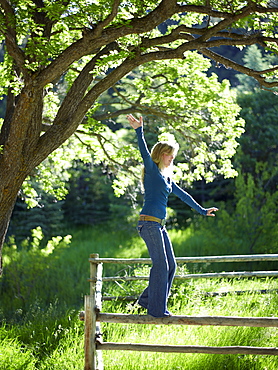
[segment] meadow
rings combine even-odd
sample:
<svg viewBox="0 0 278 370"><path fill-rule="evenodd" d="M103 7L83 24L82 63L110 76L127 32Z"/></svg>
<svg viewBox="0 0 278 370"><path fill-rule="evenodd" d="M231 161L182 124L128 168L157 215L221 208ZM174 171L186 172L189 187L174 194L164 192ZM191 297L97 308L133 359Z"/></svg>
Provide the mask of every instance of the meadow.
<svg viewBox="0 0 278 370"><path fill-rule="evenodd" d="M106 227L96 227L68 230L72 237L66 236L54 239L43 249L38 248L41 238L39 230L35 231L32 240L18 248L11 240L5 249L5 266L4 275L0 281L1 296L0 309L0 370L61 370L84 369L84 323L79 320L78 314L83 308L84 295L89 293L89 265L88 258L91 253L98 253L102 257L148 257L146 248L134 230L118 231L110 230ZM278 316L278 305L277 282L274 278L250 279L208 279L180 281L175 281L169 301L169 308L175 315L252 316ZM104 341L166 344L228 346L233 345L278 347L277 328L212 327L186 326L177 326L110 324L101 324ZM141 370L145 369L170 370L180 369L185 370L246 370L277 370L278 360L276 356L150 353L145 352L103 351L105 370ZM192 255L194 246L198 241L193 238L190 230L181 231L169 230L177 256ZM103 287L103 295L131 295L140 293L147 282L128 282L110 283L106 282ZM134 301L103 302L103 312L142 313ZM121 266L106 267L106 274L124 273ZM234 270L250 269L250 266L234 266ZM147 269L136 268L133 272L145 274ZM189 265L185 268L197 271L202 267ZM256 292L262 289L270 291L264 294ZM211 270L212 266L207 265L201 269ZM220 271L224 270L224 265L219 265ZM208 296L208 292L218 293Z"/></svg>

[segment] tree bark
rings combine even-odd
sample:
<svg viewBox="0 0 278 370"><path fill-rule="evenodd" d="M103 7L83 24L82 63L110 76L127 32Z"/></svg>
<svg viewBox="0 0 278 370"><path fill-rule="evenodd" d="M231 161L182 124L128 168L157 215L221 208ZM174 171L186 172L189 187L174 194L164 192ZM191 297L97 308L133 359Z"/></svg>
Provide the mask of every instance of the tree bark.
<svg viewBox="0 0 278 370"><path fill-rule="evenodd" d="M3 245L10 220L11 216L18 193L24 180L26 176L24 173L19 170L17 173L13 172L13 175L7 171L3 172L1 170L0 191L0 205L1 203L0 212L0 245ZM0 274L1 276L3 267L2 263L2 255L0 255Z"/></svg>

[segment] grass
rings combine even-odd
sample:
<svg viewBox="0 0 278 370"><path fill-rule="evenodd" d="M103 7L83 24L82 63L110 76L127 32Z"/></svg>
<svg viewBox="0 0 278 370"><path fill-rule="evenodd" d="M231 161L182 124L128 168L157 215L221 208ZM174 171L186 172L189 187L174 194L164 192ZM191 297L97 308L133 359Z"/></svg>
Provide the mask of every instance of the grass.
<svg viewBox="0 0 278 370"><path fill-rule="evenodd" d="M11 252L6 249L8 263L5 268L5 275L0 282L1 286L0 315L2 324L0 328L0 370L61 370L84 369L84 323L78 320L78 311L83 308L83 296L89 292L89 267L88 258L91 253L98 253L102 257L147 257L146 248L135 232L126 232L97 228L92 229L72 230L73 237L71 244L55 249L52 254L46 255L18 250ZM169 302L169 309L176 315L251 316L278 316L278 296L275 292L259 294L254 291L259 289L276 290L277 280L270 278L261 279L208 279L180 281L175 282ZM102 324L104 341L166 344L226 346L234 345L278 347L277 328L216 327L106 324ZM278 364L277 356L182 354L116 351L103 351L105 370L145 370L149 369L170 370L178 369L187 370L224 370L277 370ZM103 295L130 295L137 294L146 286L147 282L104 283ZM103 312L138 313L138 308L134 302L107 302L103 302ZM191 236L185 232L181 233L170 230L176 254L182 256ZM113 266L106 267L106 274L111 275L129 272L144 275L148 274L148 268ZM205 292L219 293L215 296L207 296ZM22 297L16 295L20 290ZM239 290L247 293L238 294Z"/></svg>
<svg viewBox="0 0 278 370"><path fill-rule="evenodd" d="M173 326L147 325L103 324L102 329L105 341L181 345L230 346L255 346L278 347L277 328L220 327L200 326ZM223 297L206 297L200 293L200 284L203 291L217 291L222 282L229 291L239 290L243 287L251 289L262 285L270 290L276 282L271 279L250 281L244 280L235 282L212 280L191 281L187 284L181 284L175 288L169 303L170 310L175 314L180 315L201 316L205 315L218 316L241 316L246 317L277 316L277 307L278 299L277 294L267 294L247 293L240 296L233 294ZM105 369L139 370L148 369L166 370L171 369L195 370L204 369L208 370L223 369L269 369L276 370L278 366L278 360L275 356L188 354L133 352L108 351L103 353ZM114 305L107 303L103 308L107 313L117 309ZM137 313L136 308L132 309L128 305L124 311Z"/></svg>

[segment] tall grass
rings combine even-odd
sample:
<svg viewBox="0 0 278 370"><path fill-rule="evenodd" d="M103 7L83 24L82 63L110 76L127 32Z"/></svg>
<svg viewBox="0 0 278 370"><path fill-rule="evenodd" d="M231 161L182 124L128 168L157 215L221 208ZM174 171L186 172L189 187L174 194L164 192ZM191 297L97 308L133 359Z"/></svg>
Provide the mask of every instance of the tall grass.
<svg viewBox="0 0 278 370"><path fill-rule="evenodd" d="M70 244L60 241L52 252L48 254L33 248L28 250L10 245L4 251L7 263L0 284L1 291L0 314L2 325L0 329L0 370L63 370L82 369L84 362L84 324L78 320L78 311L83 308L83 296L89 293L89 267L88 258L91 253L98 253L102 257L148 257L146 247L134 231L116 231L105 228L69 230L73 236ZM262 289L275 290L277 285L277 279L232 279L175 281L169 301L169 308L175 315L278 316L278 297L277 293L257 294L254 290ZM278 347L277 329L269 328L244 328L220 327L127 325L102 324L103 340L125 342L192 345L238 345ZM263 369L274 370L278 368L277 358L273 356L256 356L189 354L171 354L140 352L106 351L103 355L106 370L175 369L191 370L206 369L220 370L225 369L235 370L250 369L259 370ZM148 282L104 283L103 295L136 295L142 291ZM189 231L179 233L172 230L171 235L176 254L180 256L188 255L191 235ZM117 301L103 303L103 312L143 313L134 302ZM123 266L106 266L107 275L125 273ZM128 272L145 275L148 273L148 267L128 266ZM216 292L217 296L207 296L204 292ZM238 291L248 291L239 296Z"/></svg>
<svg viewBox="0 0 278 370"><path fill-rule="evenodd" d="M268 289L273 289L277 283L272 279L261 280L257 279L253 281L245 279L236 281L218 280L207 280L191 281L187 283L180 283L174 287L169 303L169 308L175 315L206 316L239 316L248 317L277 316L277 308L278 298L277 294L259 294L251 290L264 286ZM105 341L118 342L181 345L230 346L254 346L277 347L278 343L277 328L220 327L202 326L179 326L107 324L103 324L102 329ZM186 354L108 351L103 353L105 369L139 370L148 369L166 370L171 369L196 370L249 369L267 369L276 370L278 366L278 357L270 356L236 355ZM211 291L221 293L221 286L231 293L224 296L206 296L202 293ZM109 312L116 310L115 304L105 303L103 310ZM121 311L137 313L137 307L129 304ZM242 288L250 292L237 295Z"/></svg>

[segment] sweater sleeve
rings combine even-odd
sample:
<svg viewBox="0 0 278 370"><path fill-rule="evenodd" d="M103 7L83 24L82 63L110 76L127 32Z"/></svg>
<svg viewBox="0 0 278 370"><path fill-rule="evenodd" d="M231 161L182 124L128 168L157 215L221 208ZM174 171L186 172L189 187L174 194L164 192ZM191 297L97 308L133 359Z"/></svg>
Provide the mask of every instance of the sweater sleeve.
<svg viewBox="0 0 278 370"><path fill-rule="evenodd" d="M174 182L172 182L172 192L180 198L183 202L187 204L198 212L203 215L206 215L208 210L202 207L194 200L192 196L182 189Z"/></svg>
<svg viewBox="0 0 278 370"><path fill-rule="evenodd" d="M152 169L155 164L154 163L152 159L145 140L144 136L143 127L141 126L135 130L137 135L139 149L145 166L146 170L151 169Z"/></svg>

